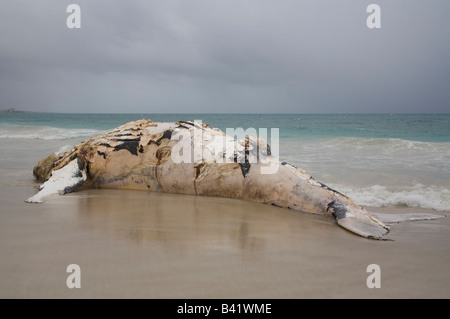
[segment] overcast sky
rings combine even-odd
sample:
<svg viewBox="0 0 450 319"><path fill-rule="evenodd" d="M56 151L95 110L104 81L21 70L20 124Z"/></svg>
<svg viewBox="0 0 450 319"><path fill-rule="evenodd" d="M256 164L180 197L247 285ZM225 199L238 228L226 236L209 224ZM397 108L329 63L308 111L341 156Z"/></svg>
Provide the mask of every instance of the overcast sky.
<svg viewBox="0 0 450 319"><path fill-rule="evenodd" d="M14 107L21 110L67 112L184 113L388 113L450 112L450 1L446 0L291 0L71 0L0 0L0 109ZM375 2L381 6L381 29L368 29L366 6ZM81 6L81 29L68 29L66 8L71 2Z"/></svg>

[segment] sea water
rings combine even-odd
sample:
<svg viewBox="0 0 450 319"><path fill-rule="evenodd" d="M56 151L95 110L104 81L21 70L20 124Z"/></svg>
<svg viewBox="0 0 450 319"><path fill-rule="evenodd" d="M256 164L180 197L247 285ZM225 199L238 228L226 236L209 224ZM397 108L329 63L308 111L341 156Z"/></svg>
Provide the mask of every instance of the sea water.
<svg viewBox="0 0 450 319"><path fill-rule="evenodd" d="M279 142L280 160L300 166L318 180L348 195L361 205L380 207L385 206L401 206L450 211L450 114L394 114L372 115L254 114L75 114L53 113L0 113L0 177L3 183L12 183L17 174L32 177L32 167L37 161L51 153L65 151L89 137L108 131L129 121L145 118L160 121L198 120L224 131L228 128L279 128Z"/></svg>

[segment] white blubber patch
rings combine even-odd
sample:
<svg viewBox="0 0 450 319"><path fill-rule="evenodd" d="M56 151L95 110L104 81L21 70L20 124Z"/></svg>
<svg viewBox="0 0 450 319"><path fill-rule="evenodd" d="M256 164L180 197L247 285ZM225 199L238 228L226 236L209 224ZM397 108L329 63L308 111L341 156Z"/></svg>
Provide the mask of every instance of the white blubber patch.
<svg viewBox="0 0 450 319"><path fill-rule="evenodd" d="M155 123L154 126L149 126L145 128L151 135L157 135L163 133L163 132L171 129L175 129L177 126L177 124L175 123L167 123L163 122L161 123Z"/></svg>
<svg viewBox="0 0 450 319"><path fill-rule="evenodd" d="M70 163L58 170L53 171L51 177L43 184L39 188L39 192L33 196L27 199L26 202L31 203L41 203L43 198L51 195L62 194L66 193L68 189L73 189L81 185L87 178L85 170L80 170L77 159L73 159Z"/></svg>

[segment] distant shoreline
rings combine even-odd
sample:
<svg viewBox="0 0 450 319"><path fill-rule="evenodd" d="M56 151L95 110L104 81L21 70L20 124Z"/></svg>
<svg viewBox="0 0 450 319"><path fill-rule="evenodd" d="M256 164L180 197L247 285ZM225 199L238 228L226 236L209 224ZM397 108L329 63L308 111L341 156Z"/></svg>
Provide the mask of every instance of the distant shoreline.
<svg viewBox="0 0 450 319"><path fill-rule="evenodd" d="M75 114L84 115L288 115L311 116L356 116L367 115L382 116L387 115L396 116L400 115L401 116L408 115L406 116L429 115L450 115L450 113L381 113L201 113L195 112L191 113L177 112L159 113L161 112L133 112L129 113L125 112L70 112L44 111L27 111L17 110L13 108L6 109L0 110L1 114L25 113L44 114L58 114L77 115Z"/></svg>
<svg viewBox="0 0 450 319"><path fill-rule="evenodd" d="M0 110L0 113L26 113L23 111L17 110L14 108L8 108L10 109Z"/></svg>

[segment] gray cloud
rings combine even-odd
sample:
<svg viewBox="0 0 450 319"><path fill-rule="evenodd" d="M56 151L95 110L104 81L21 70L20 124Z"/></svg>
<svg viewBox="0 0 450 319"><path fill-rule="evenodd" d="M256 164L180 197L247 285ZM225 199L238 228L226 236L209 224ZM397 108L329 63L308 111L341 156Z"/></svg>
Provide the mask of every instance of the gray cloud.
<svg viewBox="0 0 450 319"><path fill-rule="evenodd" d="M264 112L320 113L415 112L450 112L450 91L447 87L450 80L450 23L446 15L450 7L447 0L377 1L382 10L382 29L370 30L365 25L367 4L357 0L324 1L270 0L216 1L212 0L162 0L156 1L78 0L82 13L80 30L69 30L66 26L66 6L72 2L46 0L36 1L2 0L0 15L0 108L14 107L27 110L71 112Z"/></svg>

